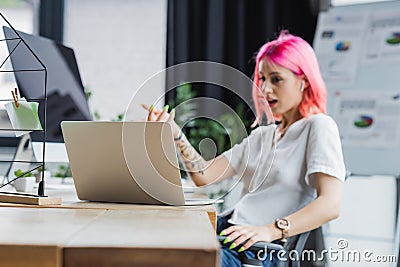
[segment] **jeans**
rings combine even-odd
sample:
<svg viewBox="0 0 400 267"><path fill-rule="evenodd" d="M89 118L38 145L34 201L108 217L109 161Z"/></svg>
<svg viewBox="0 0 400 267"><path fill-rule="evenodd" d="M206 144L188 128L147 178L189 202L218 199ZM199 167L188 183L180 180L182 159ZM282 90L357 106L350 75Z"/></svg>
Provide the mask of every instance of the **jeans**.
<svg viewBox="0 0 400 267"><path fill-rule="evenodd" d="M241 247L239 246L234 249L229 249L228 245L221 244L220 255L221 267L241 267L242 264L240 258L245 257L251 259L255 259L257 256L251 251L246 250L246 251L239 253L236 251ZM223 230L233 225L228 222L231 215L230 213L228 216L218 217L217 222L217 235ZM274 256L271 260L268 252L265 259L263 262L263 267L278 267L278 259Z"/></svg>

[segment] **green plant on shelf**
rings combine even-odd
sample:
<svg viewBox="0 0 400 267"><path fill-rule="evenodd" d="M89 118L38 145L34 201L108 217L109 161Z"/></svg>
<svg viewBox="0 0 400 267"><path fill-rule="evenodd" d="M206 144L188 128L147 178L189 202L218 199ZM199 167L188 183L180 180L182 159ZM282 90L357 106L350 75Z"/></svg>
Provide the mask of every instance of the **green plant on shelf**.
<svg viewBox="0 0 400 267"><path fill-rule="evenodd" d="M54 176L58 178L62 178L71 177L72 175L71 170L69 166L70 165L60 165L59 164L58 169Z"/></svg>
<svg viewBox="0 0 400 267"><path fill-rule="evenodd" d="M25 172L20 169L16 170L14 173L15 177L32 177L34 176L32 172L28 171L29 172Z"/></svg>

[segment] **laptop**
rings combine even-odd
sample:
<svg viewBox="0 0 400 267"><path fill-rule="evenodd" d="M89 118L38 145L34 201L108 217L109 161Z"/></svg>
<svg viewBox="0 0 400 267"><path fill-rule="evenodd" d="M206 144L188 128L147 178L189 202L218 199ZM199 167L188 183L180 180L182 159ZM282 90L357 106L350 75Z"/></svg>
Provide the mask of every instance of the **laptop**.
<svg viewBox="0 0 400 267"><path fill-rule="evenodd" d="M167 123L157 122L109 122L87 121L62 121L61 126L74 182L77 194L79 199L92 201L141 204L197 205L217 203L213 200L203 199L185 199L171 126Z"/></svg>

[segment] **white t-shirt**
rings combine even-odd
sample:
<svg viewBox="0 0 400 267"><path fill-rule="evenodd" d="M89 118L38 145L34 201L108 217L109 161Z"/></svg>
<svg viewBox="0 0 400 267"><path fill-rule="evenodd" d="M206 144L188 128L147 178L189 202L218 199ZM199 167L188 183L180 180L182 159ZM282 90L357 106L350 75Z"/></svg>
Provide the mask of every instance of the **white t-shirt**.
<svg viewBox="0 0 400 267"><path fill-rule="evenodd" d="M241 200L234 206L230 223L244 225L263 225L271 223L277 219L290 215L310 203L316 196L316 191L310 176L314 173L321 172L337 178L343 182L345 178L345 170L339 133L336 124L332 118L324 114L316 114L301 119L290 125L283 137L278 140L276 125L260 126L239 144L222 154L226 157L244 184Z"/></svg>

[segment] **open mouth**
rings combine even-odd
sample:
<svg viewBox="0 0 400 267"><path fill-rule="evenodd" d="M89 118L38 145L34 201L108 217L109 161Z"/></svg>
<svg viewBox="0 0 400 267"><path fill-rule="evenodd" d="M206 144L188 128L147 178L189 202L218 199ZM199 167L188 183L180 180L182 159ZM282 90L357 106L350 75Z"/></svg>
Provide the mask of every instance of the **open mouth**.
<svg viewBox="0 0 400 267"><path fill-rule="evenodd" d="M276 100L267 100L269 105L271 106L276 104L278 101Z"/></svg>

